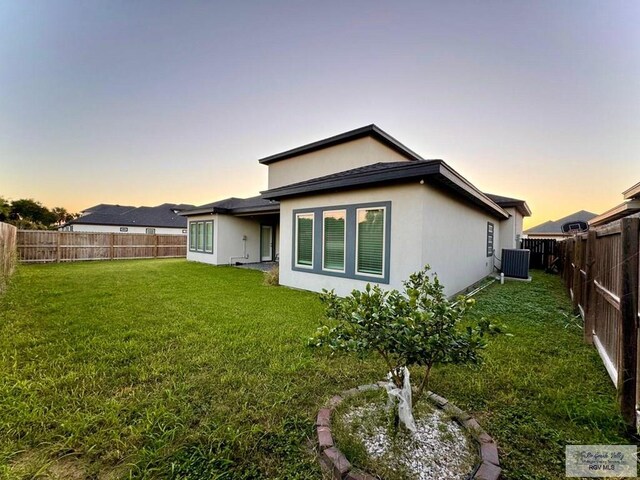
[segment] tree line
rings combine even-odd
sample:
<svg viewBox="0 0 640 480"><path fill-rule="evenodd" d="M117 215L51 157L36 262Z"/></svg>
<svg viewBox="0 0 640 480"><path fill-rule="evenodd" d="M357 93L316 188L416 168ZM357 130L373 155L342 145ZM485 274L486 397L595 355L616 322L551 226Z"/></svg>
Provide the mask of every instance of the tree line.
<svg viewBox="0 0 640 480"><path fill-rule="evenodd" d="M80 216L80 213L71 213L62 207L56 207L49 209L40 202L30 199L22 199L10 201L0 196L0 221L14 225L20 229L33 229L40 230L55 229L63 224Z"/></svg>

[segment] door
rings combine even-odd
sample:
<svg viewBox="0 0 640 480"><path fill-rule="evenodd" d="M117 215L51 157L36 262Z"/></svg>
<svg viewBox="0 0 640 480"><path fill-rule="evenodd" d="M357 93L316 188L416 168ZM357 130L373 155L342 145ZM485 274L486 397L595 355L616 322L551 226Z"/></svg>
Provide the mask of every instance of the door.
<svg viewBox="0 0 640 480"><path fill-rule="evenodd" d="M273 261L273 242L272 227L267 225L261 225L261 261Z"/></svg>

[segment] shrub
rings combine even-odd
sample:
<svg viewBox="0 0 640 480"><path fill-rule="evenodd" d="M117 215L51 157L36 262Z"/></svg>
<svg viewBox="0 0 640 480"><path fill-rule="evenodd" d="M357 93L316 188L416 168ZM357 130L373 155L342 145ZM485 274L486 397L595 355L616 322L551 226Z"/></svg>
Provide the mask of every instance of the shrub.
<svg viewBox="0 0 640 480"><path fill-rule="evenodd" d="M327 318L332 324L320 327L310 341L311 346L325 346L335 351L351 352L364 356L371 353L379 354L385 361L392 381L397 389L403 388L405 367L416 366L423 367L423 377L416 393L417 401L428 386L429 375L433 366L445 364L478 364L481 360L480 352L485 346L485 333L498 330L483 318L463 328L460 324L476 301L459 296L456 302L450 302L444 294L444 288L435 274L431 279L428 266L413 274L404 283L404 291L384 291L378 286L367 285L364 291L355 290L345 298L338 298L333 291L324 291L320 298L325 305Z"/></svg>
<svg viewBox="0 0 640 480"><path fill-rule="evenodd" d="M279 266L275 264L270 270L265 272L264 279L264 284L271 286L279 286Z"/></svg>

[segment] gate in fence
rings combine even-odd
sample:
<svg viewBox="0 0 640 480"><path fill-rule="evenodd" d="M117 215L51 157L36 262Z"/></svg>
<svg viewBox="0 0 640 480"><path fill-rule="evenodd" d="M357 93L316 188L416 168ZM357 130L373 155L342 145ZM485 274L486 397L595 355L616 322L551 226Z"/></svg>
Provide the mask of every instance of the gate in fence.
<svg viewBox="0 0 640 480"><path fill-rule="evenodd" d="M638 258L640 250L640 217L623 219L606 226L558 242L558 250L563 264L562 277L576 311L580 313L584 321L584 337L586 342L594 344L611 378L618 390L618 399L623 416L630 427L637 428L638 406L640 402L640 393L638 373L638 322L640 318L640 311L638 307L640 266Z"/></svg>
<svg viewBox="0 0 640 480"><path fill-rule="evenodd" d="M557 240L553 239L523 238L520 243L520 248L530 250L530 268L539 269L549 269L557 257Z"/></svg>

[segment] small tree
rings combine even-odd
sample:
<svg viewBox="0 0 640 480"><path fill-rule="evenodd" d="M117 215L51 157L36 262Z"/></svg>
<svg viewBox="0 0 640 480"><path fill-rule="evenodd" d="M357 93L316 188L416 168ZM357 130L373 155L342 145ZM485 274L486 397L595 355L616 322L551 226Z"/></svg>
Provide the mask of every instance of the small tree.
<svg viewBox="0 0 640 480"><path fill-rule="evenodd" d="M415 394L418 401L427 387L433 366L447 364L478 364L481 360L480 352L485 346L485 333L498 330L486 320L481 319L462 328L461 323L476 301L459 296L456 302L450 302L444 294L444 288L435 274L431 279L428 266L411 275L404 285L404 293L395 290L384 291L378 286L367 285L364 291L355 290L345 298L338 298L333 291L324 291L321 297L326 309L326 317L334 323L320 327L309 343L314 346L326 346L336 351L352 352L363 356L375 352L384 359L393 382L397 388L402 388L404 367L417 366L423 367L424 375Z"/></svg>

